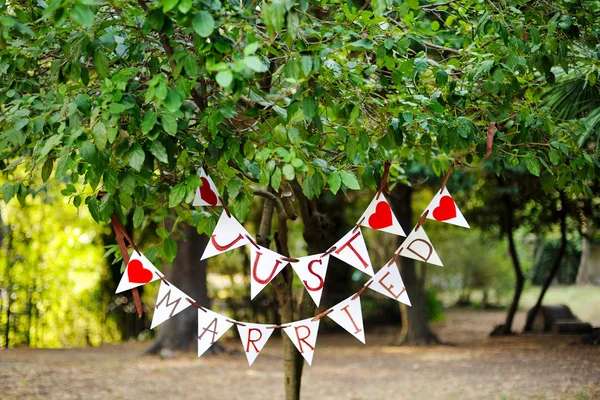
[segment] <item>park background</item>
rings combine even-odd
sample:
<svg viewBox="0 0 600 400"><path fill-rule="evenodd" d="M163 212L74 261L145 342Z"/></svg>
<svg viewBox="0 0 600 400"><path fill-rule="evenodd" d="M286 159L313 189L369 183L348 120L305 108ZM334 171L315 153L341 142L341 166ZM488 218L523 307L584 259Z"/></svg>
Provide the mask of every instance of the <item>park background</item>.
<svg viewBox="0 0 600 400"><path fill-rule="evenodd" d="M600 18L599 1L459 0L0 0L0 398L287 398L456 398L519 398L594 399L600 397L600 286L600 157ZM367 278L338 260L331 260L321 306L317 310L288 265L253 302L249 295L249 255L245 248L201 262L200 257L223 209L191 206L204 167L232 213L262 245L291 257L322 253L352 228L379 188L388 199L405 232L411 230L439 188L447 186L472 229L426 220L422 223L445 267L436 267L400 257L399 268L413 306L407 307L366 290L362 297L367 344L363 345L326 318L322 321L313 367L308 367L287 337L276 331L254 365L249 369L234 329L199 360L194 356L197 334L196 311L192 306L153 330L149 330L159 282L140 287L143 308L138 311L131 291L113 294L125 266L109 221L121 220L135 243L169 280L203 305L238 320L278 324L310 317L358 291ZM365 238L375 270L389 261L403 238L368 230Z"/></svg>

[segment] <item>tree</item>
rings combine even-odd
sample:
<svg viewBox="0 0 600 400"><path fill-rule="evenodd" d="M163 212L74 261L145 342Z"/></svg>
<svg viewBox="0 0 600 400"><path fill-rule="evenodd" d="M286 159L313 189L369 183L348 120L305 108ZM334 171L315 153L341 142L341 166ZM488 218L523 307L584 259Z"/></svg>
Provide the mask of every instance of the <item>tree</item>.
<svg viewBox="0 0 600 400"><path fill-rule="evenodd" d="M567 2L498 4L471 0L437 3L406 1L352 3L268 0L261 3L177 0L88 2L77 0L53 0L47 3L26 0L0 4L4 16L0 36L1 166L8 181L0 188L5 203L15 197L23 203L35 191L30 179L34 173L63 182L63 193L77 208L85 204L96 221L106 223L114 212L121 219L132 211L135 229L148 217L158 222L160 243L145 250L150 261L171 263L177 254L176 227L183 221L210 235L217 217L209 212L194 212L188 207L200 183L196 170L205 165L234 215L244 221L256 192L270 193L263 209L265 227L259 234L265 245L272 241L267 227L274 206L278 218L276 247L286 255L286 225L300 208L308 249L320 250L321 215L316 201L324 190L339 192L377 186L384 159L394 160L401 181L404 169L416 164L430 165L439 176L457 159L472 166L484 159L487 147L494 149L490 162L498 175L510 165L522 164L547 187L557 186L570 195L590 195L587 184L597 171L592 150L579 147L568 129L553 130L554 118L538 102L541 90L554 81L553 67L567 69L580 62L580 41L594 34L598 21L592 15L598 4L586 0L584 11ZM289 300L291 285L289 270L275 281L282 322L288 321L297 309ZM298 398L300 385L299 355L284 360L287 398ZM99 189L108 193L97 199Z"/></svg>

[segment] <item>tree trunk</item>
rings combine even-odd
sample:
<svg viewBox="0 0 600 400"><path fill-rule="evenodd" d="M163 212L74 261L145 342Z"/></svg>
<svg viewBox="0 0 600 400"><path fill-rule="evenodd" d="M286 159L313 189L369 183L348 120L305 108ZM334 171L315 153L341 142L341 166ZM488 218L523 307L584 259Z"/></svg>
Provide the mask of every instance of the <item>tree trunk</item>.
<svg viewBox="0 0 600 400"><path fill-rule="evenodd" d="M600 283L600 247L589 238L593 236L594 230L592 219L586 219L586 213L591 213L591 206L589 202L584 204L580 212L582 237L581 256L576 282L577 285L596 284L596 285Z"/></svg>
<svg viewBox="0 0 600 400"><path fill-rule="evenodd" d="M207 260L200 261L201 256L208 242L208 238L204 235L199 235L194 227L182 223L181 230L183 237L178 242L178 252L171 268L167 268L164 272L166 279L189 296L197 301L200 305L210 308L210 301L208 297L206 277ZM154 342L146 352L152 354L158 354L164 349L172 351L192 351L197 349L197 308L189 307L160 325L158 334ZM221 348L215 345L210 348L217 351Z"/></svg>
<svg viewBox="0 0 600 400"><path fill-rule="evenodd" d="M415 266L415 260L403 257L398 259L400 266L400 271L406 290L410 297L412 305L410 308L404 304L400 304L402 320L402 327L400 339L400 343L408 345L426 345L440 342L438 338L429 328L427 322L425 309L426 305L424 276L425 268L423 270L422 280L418 277ZM391 196L391 205L400 224L406 229L412 229L413 225L412 198L412 189L410 186L398 184Z"/></svg>
<svg viewBox="0 0 600 400"><path fill-rule="evenodd" d="M275 209L277 209L278 223L278 230L274 236L277 250L281 255L289 257L287 219L295 220L296 216L290 198L272 199L268 197L264 200L262 216L257 237L257 243L268 249L271 241L270 236L272 219ZM279 307L278 311L283 324L297 320L304 319L314 315L315 306L310 297L304 290L296 303L294 299L292 287L293 273L292 267L288 265L271 283L275 289ZM316 254L326 251L330 244L326 239L331 231L331 226L325 215L319 213L316 209L317 201L309 202L304 196L299 188L295 185L294 191L299 201L303 224L303 234L309 254ZM300 400L301 381L304 362L303 358L287 335L282 334L284 373L285 400Z"/></svg>
<svg viewBox="0 0 600 400"><path fill-rule="evenodd" d="M520 298L524 284L524 277L518 256L513 234L514 224L513 217L514 209L512 201L509 195L503 195L504 205L504 230L509 242L509 250L516 276L516 283L515 290L512 302L507 314L506 319L504 324L498 326L491 332L490 336L502 336L511 334L514 317L517 311Z"/></svg>
<svg viewBox="0 0 600 400"><path fill-rule="evenodd" d="M526 332L532 330L533 323L540 309L546 292L556 275L559 269L565 254L567 245L566 226L566 221L567 215L566 211L565 196L563 191L560 191L561 210L559 211L561 220L560 222L561 236L561 245L556 259L549 274L544 283L538 299L532 310L528 315L524 330Z"/></svg>

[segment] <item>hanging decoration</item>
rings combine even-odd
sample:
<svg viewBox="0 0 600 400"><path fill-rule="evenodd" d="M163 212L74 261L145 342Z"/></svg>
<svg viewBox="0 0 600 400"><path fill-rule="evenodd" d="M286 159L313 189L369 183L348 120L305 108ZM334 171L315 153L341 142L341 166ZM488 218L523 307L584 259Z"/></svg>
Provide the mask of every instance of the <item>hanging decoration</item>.
<svg viewBox="0 0 600 400"><path fill-rule="evenodd" d="M197 189L192 206L223 206L222 200L214 183L210 177L206 173L203 168L200 168L198 172L202 185Z"/></svg>
<svg viewBox="0 0 600 400"><path fill-rule="evenodd" d="M367 288L410 306L411 303L396 263L397 256L406 257L441 266L442 262L422 226L425 219L432 219L465 227L469 227L445 186L452 168L448 173L441 188L422 215L418 223L410 232L392 259L375 273L361 229L362 226L401 236L405 234L384 195L389 167L386 163L379 191L367 208L356 226L324 253L297 258L286 257L272 250L258 245L256 241L227 209L209 177L202 168L199 172L203 186L198 191L194 204L224 207L221 215L201 259L209 258L233 249L248 245L250 250L251 299L255 298L289 263L318 307L319 306L326 277L330 255L337 258L371 277L356 293L312 318L286 323L281 326L236 321L205 308L165 279L155 266L140 252L128 236L117 217L113 214L113 226L126 266L116 293L133 289L139 316L142 309L136 287L161 279L151 329L192 305L198 309L198 356L202 355L234 325L236 325L249 365L253 364L275 329L282 329L310 366L314 355L320 321L326 315L359 340L365 344L365 336L360 297ZM134 248L130 259L125 244L125 239Z"/></svg>

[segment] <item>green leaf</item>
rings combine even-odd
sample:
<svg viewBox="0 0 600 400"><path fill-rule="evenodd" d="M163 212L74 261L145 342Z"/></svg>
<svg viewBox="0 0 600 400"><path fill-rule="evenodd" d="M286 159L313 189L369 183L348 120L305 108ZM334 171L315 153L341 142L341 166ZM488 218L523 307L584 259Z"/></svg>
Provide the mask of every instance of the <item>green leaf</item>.
<svg viewBox="0 0 600 400"><path fill-rule="evenodd" d="M282 30L285 22L285 18L286 8L284 3L278 0L271 3L263 3L261 14L261 18L264 22L267 27L268 31L270 35L274 35Z"/></svg>
<svg viewBox="0 0 600 400"><path fill-rule="evenodd" d="M178 4L179 0L161 0L162 5L163 7L163 11L166 12L167 12L175 8Z"/></svg>
<svg viewBox="0 0 600 400"><path fill-rule="evenodd" d="M361 188L359 183L354 173L350 171L342 171L340 172L342 181L347 188L353 190L358 190Z"/></svg>
<svg viewBox="0 0 600 400"><path fill-rule="evenodd" d="M529 154L525 159L525 163L528 170L532 175L539 177L540 175L540 164L536 156Z"/></svg>
<svg viewBox="0 0 600 400"><path fill-rule="evenodd" d="M144 115L141 126L142 133L147 134L152 130L157 121L157 115L151 110L147 112Z"/></svg>
<svg viewBox="0 0 600 400"><path fill-rule="evenodd" d="M172 136L176 135L177 131L177 122L176 118L174 114L166 113L164 113L161 117L161 123L165 132Z"/></svg>
<svg viewBox="0 0 600 400"><path fill-rule="evenodd" d="M191 10L193 3L193 1L191 0L180 0L178 5L178 9L182 14L186 14Z"/></svg>
<svg viewBox="0 0 600 400"><path fill-rule="evenodd" d="M236 197L233 206L233 212L237 219L241 221L245 220L249 212L250 206L250 202L246 196L242 194Z"/></svg>
<svg viewBox="0 0 600 400"><path fill-rule="evenodd" d="M107 140L108 138L106 126L103 122L97 122L94 126L92 133L96 147L101 151L105 150Z"/></svg>
<svg viewBox="0 0 600 400"><path fill-rule="evenodd" d="M177 254L177 244L175 240L169 237L164 240L163 245L163 251L166 258L169 263L173 261L175 258Z"/></svg>
<svg viewBox="0 0 600 400"><path fill-rule="evenodd" d="M135 143L128 152L129 164L132 168L139 172L143 165L145 158L145 153L142 147L139 143Z"/></svg>
<svg viewBox="0 0 600 400"><path fill-rule="evenodd" d="M448 75L446 71L442 69L437 69L435 77L436 77L436 81L439 85L443 86L444 85L448 82Z"/></svg>
<svg viewBox="0 0 600 400"><path fill-rule="evenodd" d="M316 117L317 113L318 105L314 97L310 96L309 97L305 97L302 102L302 108L305 118L306 121L310 122Z"/></svg>
<svg viewBox="0 0 600 400"><path fill-rule="evenodd" d="M379 17L383 16L383 15L387 9L387 1L385 0L371 0L371 4L374 14Z"/></svg>
<svg viewBox="0 0 600 400"><path fill-rule="evenodd" d="M71 15L74 21L83 27L91 27L93 23L94 19L94 15L91 10L89 6L80 3L76 3L71 10Z"/></svg>
<svg viewBox="0 0 600 400"><path fill-rule="evenodd" d="M334 171L329 174L328 181L329 187L332 193L335 194L339 191L340 187L341 187L342 179L341 175L339 171Z"/></svg>
<svg viewBox="0 0 600 400"><path fill-rule="evenodd" d="M234 198L235 199L238 195L242 187L242 183L241 179L237 178L232 178L227 184L227 192L230 198Z"/></svg>
<svg viewBox="0 0 600 400"><path fill-rule="evenodd" d="M433 32L438 31L440 27L440 23L438 21L435 21L431 22L431 28Z"/></svg>
<svg viewBox="0 0 600 400"><path fill-rule="evenodd" d="M160 31L162 29L164 22L164 16L163 12L159 9L155 9L151 11L150 11L147 16L145 21L145 25L152 30L156 31Z"/></svg>
<svg viewBox="0 0 600 400"><path fill-rule="evenodd" d="M175 185L169 194L169 207L172 208L180 204L185 197L187 189L186 190L186 186L184 183L180 183L176 185Z"/></svg>
<svg viewBox="0 0 600 400"><path fill-rule="evenodd" d="M429 64L427 58L421 57L423 58L418 58L414 60L414 68L415 72L419 73L423 73L428 70L427 69Z"/></svg>
<svg viewBox="0 0 600 400"><path fill-rule="evenodd" d="M233 75L231 71L229 70L224 70L219 72L216 76L216 80L219 85L224 88L226 88L230 86L233 80Z"/></svg>
<svg viewBox="0 0 600 400"><path fill-rule="evenodd" d="M144 217L144 211L143 207L136 207L133 216L133 220L134 228L136 228L136 229L140 227L143 221Z"/></svg>
<svg viewBox="0 0 600 400"><path fill-rule="evenodd" d="M442 169L442 164L440 160L436 158L436 159L433 160L432 164L432 168L435 175L439 177L441 175Z"/></svg>
<svg viewBox="0 0 600 400"><path fill-rule="evenodd" d="M80 154L84 161L85 161L93 165L96 165L97 161L97 151L96 146L89 141L87 141L83 143L83 144L80 148Z"/></svg>
<svg viewBox="0 0 600 400"><path fill-rule="evenodd" d="M308 76L309 75L311 71L313 66L313 62L311 58L307 56L303 56L301 59L301 68L304 75L304 76Z"/></svg>
<svg viewBox="0 0 600 400"><path fill-rule="evenodd" d="M152 154L161 162L167 164L169 162L167 153L166 149L162 143L157 140L152 142L149 149L151 153Z"/></svg>
<svg viewBox="0 0 600 400"><path fill-rule="evenodd" d="M282 178L282 172L280 167L276 167L272 174L270 182L274 190L279 190L281 184Z"/></svg>
<svg viewBox="0 0 600 400"><path fill-rule="evenodd" d="M244 59L244 65L248 68L256 72L266 72L268 69L266 65L256 56L249 56Z"/></svg>
<svg viewBox="0 0 600 400"><path fill-rule="evenodd" d="M192 23L194 31L201 37L209 37L212 33L215 27L215 22L212 16L209 12L205 11L200 11L194 15Z"/></svg>
<svg viewBox="0 0 600 400"><path fill-rule="evenodd" d="M101 48L98 48L94 53L93 60L93 64L95 69L97 73L101 78L105 78L108 74L108 65L109 63L108 58Z"/></svg>
<svg viewBox="0 0 600 400"><path fill-rule="evenodd" d="M294 167L290 164L285 164L282 169L283 175L284 176L286 180L290 181L294 180L295 176L295 171Z"/></svg>
<svg viewBox="0 0 600 400"><path fill-rule="evenodd" d="M54 160L50 158L48 158L44 163L42 169L41 175L42 177L42 181L45 182L48 180L51 174L52 173Z"/></svg>

